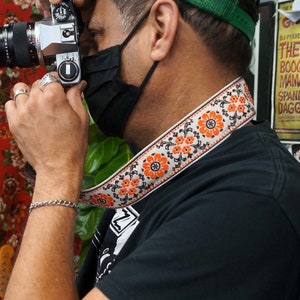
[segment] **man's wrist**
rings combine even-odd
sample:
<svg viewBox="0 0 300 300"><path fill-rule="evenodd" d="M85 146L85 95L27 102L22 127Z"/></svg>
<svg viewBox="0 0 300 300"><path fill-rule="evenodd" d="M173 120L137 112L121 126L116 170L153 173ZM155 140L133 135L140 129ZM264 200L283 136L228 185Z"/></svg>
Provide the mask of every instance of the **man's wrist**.
<svg viewBox="0 0 300 300"><path fill-rule="evenodd" d="M72 202L77 203L78 201L81 188L83 175L83 171L79 171L69 172L63 171L65 172L61 172L49 174L42 174L37 173L35 182L34 193L32 201L33 203L36 202L48 201L50 199L65 199Z"/></svg>

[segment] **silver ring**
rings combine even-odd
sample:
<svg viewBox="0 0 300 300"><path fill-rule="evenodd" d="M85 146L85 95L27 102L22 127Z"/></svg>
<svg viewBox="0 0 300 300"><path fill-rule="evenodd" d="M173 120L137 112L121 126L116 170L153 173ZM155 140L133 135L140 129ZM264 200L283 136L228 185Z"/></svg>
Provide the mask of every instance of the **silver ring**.
<svg viewBox="0 0 300 300"><path fill-rule="evenodd" d="M19 89L15 91L14 94L14 100L16 100L16 97L21 94L25 94L25 95L29 96L29 91L25 89Z"/></svg>
<svg viewBox="0 0 300 300"><path fill-rule="evenodd" d="M56 82L61 84L61 81L55 76L49 73L48 73L46 74L45 74L42 78L39 83L39 87L41 91L44 91L45 86L51 83L52 83Z"/></svg>

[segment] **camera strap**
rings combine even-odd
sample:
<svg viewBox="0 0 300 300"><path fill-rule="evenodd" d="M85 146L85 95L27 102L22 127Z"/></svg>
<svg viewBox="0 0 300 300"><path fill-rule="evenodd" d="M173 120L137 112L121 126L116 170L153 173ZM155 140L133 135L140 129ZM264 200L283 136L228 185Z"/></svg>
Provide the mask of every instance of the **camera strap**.
<svg viewBox="0 0 300 300"><path fill-rule="evenodd" d="M128 163L103 182L96 186L81 192L80 201L90 205L111 208L121 208L140 201L186 169L205 155L211 151L229 137L233 131L241 127L247 123L254 117L255 113L254 104L247 85L244 79L238 78L202 104L195 110L189 114L182 120L145 148L128 162Z"/></svg>

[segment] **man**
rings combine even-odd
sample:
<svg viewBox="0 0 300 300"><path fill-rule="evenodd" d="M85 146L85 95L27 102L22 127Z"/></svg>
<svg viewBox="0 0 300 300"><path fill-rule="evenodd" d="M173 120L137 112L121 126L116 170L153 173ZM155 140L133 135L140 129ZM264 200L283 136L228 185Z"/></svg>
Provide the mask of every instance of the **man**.
<svg viewBox="0 0 300 300"><path fill-rule="evenodd" d="M19 256L16 262L5 299L177 299L300 299L300 212L299 191L300 167L291 155L284 149L267 123L253 123L254 110L247 86L240 76L246 72L251 58L250 41L253 37L256 18L255 1L217 1L185 0L128 1L97 0L89 24L98 52L82 61L84 82L64 93L62 86L53 78L34 83L29 93L23 94L30 88L21 82L15 86L15 100L7 103L6 108L11 129L22 151L37 174L30 215ZM94 120L106 134L120 136L142 149L132 161L104 183L80 194L84 202L109 207L97 230L85 265L79 278L77 291L72 266L72 240L76 205L79 196L86 148L88 116L81 103L81 94L83 90Z"/></svg>

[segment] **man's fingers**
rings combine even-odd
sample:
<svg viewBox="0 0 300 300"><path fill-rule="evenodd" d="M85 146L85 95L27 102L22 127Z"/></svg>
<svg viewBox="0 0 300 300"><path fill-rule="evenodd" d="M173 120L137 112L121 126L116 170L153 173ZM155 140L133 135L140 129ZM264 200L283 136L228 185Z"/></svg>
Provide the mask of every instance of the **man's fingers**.
<svg viewBox="0 0 300 300"><path fill-rule="evenodd" d="M85 81L81 81L80 83L75 86L74 86L68 90L67 95L68 100L70 105L74 111L78 114L83 121L88 123L89 119L89 118L88 114L86 110L83 106L82 101L82 94L87 84Z"/></svg>
<svg viewBox="0 0 300 300"><path fill-rule="evenodd" d="M13 90L14 94L13 95L13 100L18 101L23 101L29 98L30 89L27 84L22 83L18 83L14 86Z"/></svg>
<svg viewBox="0 0 300 300"><path fill-rule="evenodd" d="M45 18L49 18L51 17L50 6L50 2L47 0L36 0L36 6L37 8L40 12Z"/></svg>

